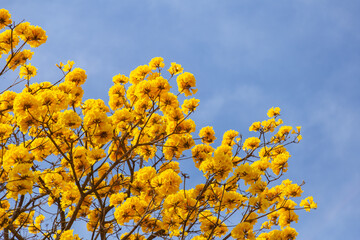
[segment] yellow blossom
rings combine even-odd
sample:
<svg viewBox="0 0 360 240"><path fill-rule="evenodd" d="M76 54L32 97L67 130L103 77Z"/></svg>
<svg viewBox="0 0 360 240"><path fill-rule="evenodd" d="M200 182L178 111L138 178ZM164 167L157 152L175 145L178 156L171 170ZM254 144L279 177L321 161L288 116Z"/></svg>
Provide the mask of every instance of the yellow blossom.
<svg viewBox="0 0 360 240"><path fill-rule="evenodd" d="M159 57L156 57L152 59L151 60L149 64L149 67L153 70L157 68L163 68L165 65L163 61L164 61L163 58Z"/></svg>
<svg viewBox="0 0 360 240"><path fill-rule="evenodd" d="M4 9L0 9L0 29L1 29L8 25L12 23L11 16L11 14L7 11L9 10Z"/></svg>
<svg viewBox="0 0 360 240"><path fill-rule="evenodd" d="M280 115L280 108L278 107L273 108L273 106L270 110L269 108L267 115L268 115L268 117L272 118L270 117L275 117L279 115Z"/></svg>
<svg viewBox="0 0 360 240"><path fill-rule="evenodd" d="M186 97L195 94L197 91L197 89L193 87L197 86L196 85L196 81L194 75L190 73L186 72L177 77L177 81L178 89L179 93L184 93Z"/></svg>
<svg viewBox="0 0 360 240"><path fill-rule="evenodd" d="M171 75L175 75L183 72L183 69L180 64L175 64L177 63L173 62L172 61L171 66L168 70L168 71Z"/></svg>
<svg viewBox="0 0 360 240"><path fill-rule="evenodd" d="M202 139L202 142L205 143L209 144L214 142L215 138L216 140L214 129L213 131L213 127L209 126L202 128L199 133L199 135Z"/></svg>
<svg viewBox="0 0 360 240"><path fill-rule="evenodd" d="M246 150L254 150L259 147L260 142L261 142L259 138L253 137L251 137L246 139L243 145L243 149Z"/></svg>
<svg viewBox="0 0 360 240"><path fill-rule="evenodd" d="M308 197L304 199L301 201L300 206L305 207L303 208L307 211L310 211L310 209L315 209L317 208L317 204L313 201L313 197L311 196L309 197Z"/></svg>
<svg viewBox="0 0 360 240"><path fill-rule="evenodd" d="M20 78L26 78L24 79L28 80L33 77L36 76L37 72L37 68L31 65L31 63L24 65L20 68L20 72L19 74Z"/></svg>

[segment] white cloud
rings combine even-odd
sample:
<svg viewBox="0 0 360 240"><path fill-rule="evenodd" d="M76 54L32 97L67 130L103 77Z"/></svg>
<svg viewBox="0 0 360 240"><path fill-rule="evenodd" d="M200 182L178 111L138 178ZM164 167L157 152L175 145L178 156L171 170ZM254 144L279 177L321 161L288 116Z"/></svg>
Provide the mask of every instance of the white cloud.
<svg viewBox="0 0 360 240"><path fill-rule="evenodd" d="M328 141L331 145L331 149L327 150L336 155L333 157L342 159L347 157L351 157L352 154L349 154L354 146L360 133L360 129L357 127L360 116L360 112L356 110L355 106L352 103L348 104L344 101L333 96L329 92L319 93L318 97L309 108L310 113L308 117L308 125L318 127L322 135L323 136L312 136L315 137L319 137L324 140Z"/></svg>
<svg viewBox="0 0 360 240"><path fill-rule="evenodd" d="M225 89L220 89L211 95L203 98L200 95L201 102L197 112L196 113L196 118L200 123L208 122L209 124L213 124L217 118L225 113L232 113L234 118L239 119L246 112L251 114L255 109L261 109L267 96L267 94L263 92L261 88L255 85L244 85L237 85L233 88Z"/></svg>
<svg viewBox="0 0 360 240"><path fill-rule="evenodd" d="M358 174L348 179L340 186L328 191L328 197L323 197L322 202L314 201L318 203L318 209L310 213L312 217L308 216L309 221L301 221L300 235L301 239L314 240L319 239L319 235L323 239L339 239L340 236L346 235L352 240L351 236L355 236L356 229L353 229L346 233L352 226L356 226L355 222L359 220L357 218L360 213L360 208L358 204L358 200L360 197L360 190L358 186L360 179L360 175Z"/></svg>

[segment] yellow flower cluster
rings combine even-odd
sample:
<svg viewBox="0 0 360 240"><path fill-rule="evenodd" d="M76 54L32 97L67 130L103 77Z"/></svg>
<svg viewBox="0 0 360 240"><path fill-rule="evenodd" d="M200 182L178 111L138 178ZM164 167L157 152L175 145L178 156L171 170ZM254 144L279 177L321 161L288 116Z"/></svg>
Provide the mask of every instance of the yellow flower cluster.
<svg viewBox="0 0 360 240"><path fill-rule="evenodd" d="M62 232L61 230L58 230L58 235L60 235L60 240L80 240L80 238L77 233L74 236L73 231L75 230L66 230ZM57 235L55 233L53 237L53 238L57 239Z"/></svg>
<svg viewBox="0 0 360 240"><path fill-rule="evenodd" d="M7 11L9 10L4 9L0 9L0 29L2 29L6 26L12 23L11 16L11 14Z"/></svg>
<svg viewBox="0 0 360 240"><path fill-rule="evenodd" d="M37 68L25 62L32 59L33 52L27 49L22 49L28 44L31 48L35 48L46 42L47 38L46 33L41 27L32 25L28 22L23 22L16 25L12 22L11 18L11 14L5 9L0 9L0 29L9 28L0 33L0 58L4 55L8 54L8 57L6 59L6 64L2 72L4 72L8 69L14 70L20 66L20 70L19 77L28 80L35 76L37 72Z"/></svg>
<svg viewBox="0 0 360 240"><path fill-rule="evenodd" d="M200 129L196 138L196 124L190 117L198 109L200 101L192 96L197 93L195 75L184 71L180 64L174 63L165 71L164 58L154 57L148 64L137 67L127 76L119 73L112 78L108 102L100 99L83 99L84 92L83 87L87 79L86 71L75 66L73 61L56 64L64 77L58 82L30 83L30 79L36 75L36 68L27 62L34 55L30 50L10 51L20 45L20 49L27 44L31 47L37 47L46 41L45 31L26 22L13 26L8 10L0 9L0 28L10 27L0 34L0 54L10 54L6 61L6 68L14 70L20 65L20 76L28 81L22 92L4 91L0 96L0 178L0 231L6 229L8 234L21 234L25 232L27 236L65 240L81 238L74 231L74 223L85 219L87 230L94 236L105 239L113 234L124 239L152 239L159 236L168 239L175 237L201 240L219 237L239 239L295 239L298 233L290 225L299 220L295 210L302 209L309 211L318 207L311 197L303 199L299 205L294 200L303 194L301 186L288 179L279 182L289 167L288 162L291 156L286 147L289 143L297 143L301 140L300 127L282 126L283 121L279 118L281 108L271 108L267 114L270 119L253 123L249 129L259 135L243 138L236 130L228 130L223 135L219 146L214 146L217 141L213 127L207 126ZM188 189L189 179L183 164L193 164L202 182L192 182L193 188ZM171 82L176 75L177 90L172 89ZM42 205L47 202L50 207L45 211ZM46 217L46 211L51 211L51 218ZM189 158L190 153L194 163Z"/></svg>
<svg viewBox="0 0 360 240"><path fill-rule="evenodd" d="M300 204L300 206L305 207L303 208L307 211L310 211L310 209L315 209L317 208L317 204L314 201L312 196L311 196L307 198L302 200Z"/></svg>

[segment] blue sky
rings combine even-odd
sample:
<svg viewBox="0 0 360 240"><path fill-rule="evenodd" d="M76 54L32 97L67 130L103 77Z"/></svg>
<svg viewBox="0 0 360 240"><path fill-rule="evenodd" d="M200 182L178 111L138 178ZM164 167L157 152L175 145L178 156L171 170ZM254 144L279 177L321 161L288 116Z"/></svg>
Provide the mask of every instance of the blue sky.
<svg viewBox="0 0 360 240"><path fill-rule="evenodd" d="M234 129L249 137L248 128L252 122L264 120L268 109L274 106L281 107L284 121L294 126L301 125L304 139L301 143L290 148L292 156L287 177L299 183L305 180L304 195L313 195L320 207L311 213L300 214L300 222L294 226L299 233L298 239L357 239L360 233L360 171L360 160L356 153L359 148L360 96L360 2L353 0L291 0L261 1L257 0L191 1L184 0L120 1L21 1L2 1L1 7L9 10L14 20L26 20L47 30L48 42L36 50L31 64L38 67L38 81L55 81L61 76L55 64L61 61L74 60L77 66L87 70L88 79L85 85L85 98L106 98L112 77L118 73L127 74L138 65L147 64L152 57L161 56L168 65L172 62L181 63L185 70L196 75L200 106L194 117L199 129L204 126L213 125L219 139L227 129ZM4 89L12 80L11 75L0 78L0 89Z"/></svg>

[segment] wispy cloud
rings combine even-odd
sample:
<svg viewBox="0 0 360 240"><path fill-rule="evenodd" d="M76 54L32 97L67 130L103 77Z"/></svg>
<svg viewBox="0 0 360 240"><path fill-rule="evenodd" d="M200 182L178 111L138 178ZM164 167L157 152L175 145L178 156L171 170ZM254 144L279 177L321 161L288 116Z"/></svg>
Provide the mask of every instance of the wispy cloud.
<svg viewBox="0 0 360 240"><path fill-rule="evenodd" d="M358 222L359 224L358 217L360 213L360 208L358 204L358 200L360 197L360 190L358 186L360 181L360 174L357 174L342 182L341 187L335 186L329 190L326 198L322 198L322 202L318 202L318 209L313 211L313 215L310 217L306 215L307 221L303 221L299 229L301 239L313 240L318 239L326 239L333 240L341 238L346 235L348 239L356 239L360 232ZM345 224L347 228L344 227Z"/></svg>
<svg viewBox="0 0 360 240"><path fill-rule="evenodd" d="M360 111L356 111L352 103L348 103L336 98L329 93L320 93L316 101L313 102L309 107L310 113L308 116L308 125L318 128L319 132L322 136L316 136L327 141L331 147L330 151L334 159L341 159L345 160L351 157L355 157L351 153L353 149L357 144L357 138L360 134L360 129L356 127L358 124L360 117Z"/></svg>
<svg viewBox="0 0 360 240"><path fill-rule="evenodd" d="M258 86L254 85L238 84L240 85L235 85L230 89L220 89L215 92L211 95L207 95L203 100L201 100L199 109L196 113L196 117L199 122L208 122L213 124L216 123L216 119L217 119L225 114L229 114L231 112L233 119L239 119L244 118L243 114L246 113L251 116L253 114L263 114L260 109L264 109L264 105L267 105L266 101L263 101L267 98L267 94Z"/></svg>

